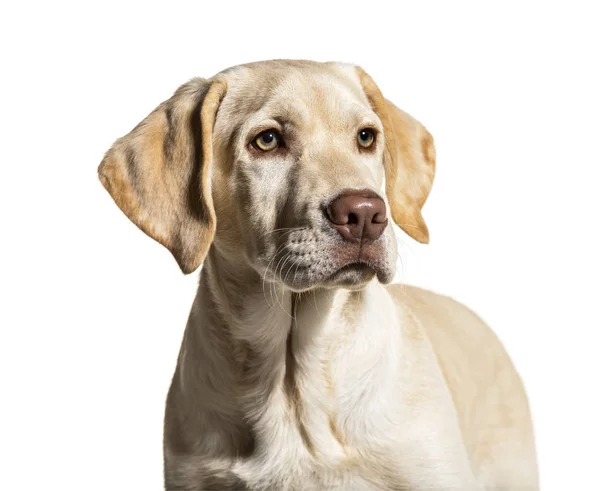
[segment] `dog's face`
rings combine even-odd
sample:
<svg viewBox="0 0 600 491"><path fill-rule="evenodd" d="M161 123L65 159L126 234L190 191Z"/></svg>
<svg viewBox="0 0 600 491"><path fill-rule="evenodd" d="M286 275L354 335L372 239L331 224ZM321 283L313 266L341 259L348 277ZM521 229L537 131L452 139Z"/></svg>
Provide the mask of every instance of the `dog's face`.
<svg viewBox="0 0 600 491"><path fill-rule="evenodd" d="M372 80L361 69L348 65L305 62L274 61L234 67L209 80L197 80L187 83L109 151L99 169L101 179L119 206L141 229L170 249L186 273L196 269L212 244L221 255L243 261L268 281L280 282L294 291L340 285L357 289L375 276L384 283L392 280L396 263L396 242L389 218L393 218L410 236L425 243L429 235L420 211L432 184L435 162L432 138L419 123L384 99Z"/></svg>
<svg viewBox="0 0 600 491"><path fill-rule="evenodd" d="M396 244L392 228L388 227L383 158L384 144L382 123L371 107L353 68L324 69L320 66L297 67L268 65L239 69L230 76L230 88L217 113L214 132L219 158L215 158L213 190L217 220L216 245L244 255L252 266L267 280L282 282L295 291L318 285L360 284L377 274L381 281L390 281L395 271ZM227 165L215 164L228 160Z"/></svg>

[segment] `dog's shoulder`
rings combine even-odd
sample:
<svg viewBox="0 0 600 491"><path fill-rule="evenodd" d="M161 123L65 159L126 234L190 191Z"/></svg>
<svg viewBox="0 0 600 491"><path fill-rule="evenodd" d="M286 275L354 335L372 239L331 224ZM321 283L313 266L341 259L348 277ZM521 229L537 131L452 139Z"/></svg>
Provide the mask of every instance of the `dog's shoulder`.
<svg viewBox="0 0 600 491"><path fill-rule="evenodd" d="M392 284L386 288L396 303L418 320L419 322L428 332L437 328L447 329L450 325L455 328L466 331L471 335L476 331L491 333L490 329L480 317L465 305L451 297L415 286L404 284Z"/></svg>
<svg viewBox="0 0 600 491"><path fill-rule="evenodd" d="M428 338L443 368L448 368L449 364L456 366L466 363L479 368L487 367L495 360L506 366L510 366L507 355L501 343L493 331L479 316L466 306L451 297L413 286L405 285L390 285L388 289L395 302L399 304L416 326L412 329L418 329Z"/></svg>

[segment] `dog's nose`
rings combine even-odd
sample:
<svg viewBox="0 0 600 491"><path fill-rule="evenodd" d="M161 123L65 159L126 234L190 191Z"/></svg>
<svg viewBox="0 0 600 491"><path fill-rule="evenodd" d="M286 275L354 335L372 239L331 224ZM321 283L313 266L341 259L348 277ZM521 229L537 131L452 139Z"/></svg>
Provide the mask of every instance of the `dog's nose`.
<svg viewBox="0 0 600 491"><path fill-rule="evenodd" d="M336 229L344 239L351 241L359 241L364 240L373 241L381 236L387 224L386 208L383 199L373 192L368 190L348 190L336 197L326 208L326 214L332 228Z"/></svg>

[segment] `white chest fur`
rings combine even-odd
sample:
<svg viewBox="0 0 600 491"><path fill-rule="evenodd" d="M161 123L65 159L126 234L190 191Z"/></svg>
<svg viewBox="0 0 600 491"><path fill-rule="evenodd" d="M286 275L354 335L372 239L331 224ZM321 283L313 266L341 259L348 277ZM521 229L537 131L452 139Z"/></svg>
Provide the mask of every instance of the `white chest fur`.
<svg viewBox="0 0 600 491"><path fill-rule="evenodd" d="M248 296L239 304L205 304L206 294L193 309L180 361L181 393L173 392L193 410L178 434L198 435L192 444L194 455L185 457L181 466L174 462L180 458L170 453L166 436L166 453L170 467L195 469L189 482L208 482L204 476L213 476L222 489L231 481L251 489L344 489L412 489L469 489L472 478L455 419L453 405L433 352L417 321L399 306L384 287L374 282L360 292L321 290L299 299L281 291L277 306L258 301L265 295ZM239 438L252 442L245 452L237 451ZM166 409L181 407L182 402L171 400ZM219 336L223 329L230 331L229 342ZM211 318L201 317L214 312ZM210 342L211 331L216 338Z"/></svg>
<svg viewBox="0 0 600 491"><path fill-rule="evenodd" d="M254 426L256 445L252 458L238 461L235 472L253 488L264 486L273 488L320 489L383 489L382 474L389 474L385 460L398 440L401 412L396 365L401 342L397 316L394 305L378 284L361 292L323 291L298 303L293 311L291 338L286 344L287 354L286 372L281 383L259 410Z"/></svg>

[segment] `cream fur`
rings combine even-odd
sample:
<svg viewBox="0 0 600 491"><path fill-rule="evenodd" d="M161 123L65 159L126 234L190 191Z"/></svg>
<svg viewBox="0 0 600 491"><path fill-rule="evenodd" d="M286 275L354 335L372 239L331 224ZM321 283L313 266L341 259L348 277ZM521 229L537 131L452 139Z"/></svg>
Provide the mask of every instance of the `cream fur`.
<svg viewBox="0 0 600 491"><path fill-rule="evenodd" d="M166 406L164 448L166 489L413 490L538 490L536 459L529 410L521 380L497 338L479 318L462 305L446 297L405 285L388 285L396 268L396 243L391 225L373 247L372 274L354 271L341 278L335 275L353 253L324 224L322 205L343 189L368 189L381 194L389 213L410 236L425 243L430 236L420 211L430 190L435 168L435 152L431 136L420 123L385 100L369 76L351 65L288 61L270 61L231 68L208 80L199 79L186 84L108 152L98 172L120 208L144 231L170 249L184 271L190 272L204 259L197 295L191 311ZM279 129L287 144L273 154L257 154L249 144L256 133L269 128ZM370 152L360 152L355 145L356 130L368 126L378 131L378 143Z"/></svg>

